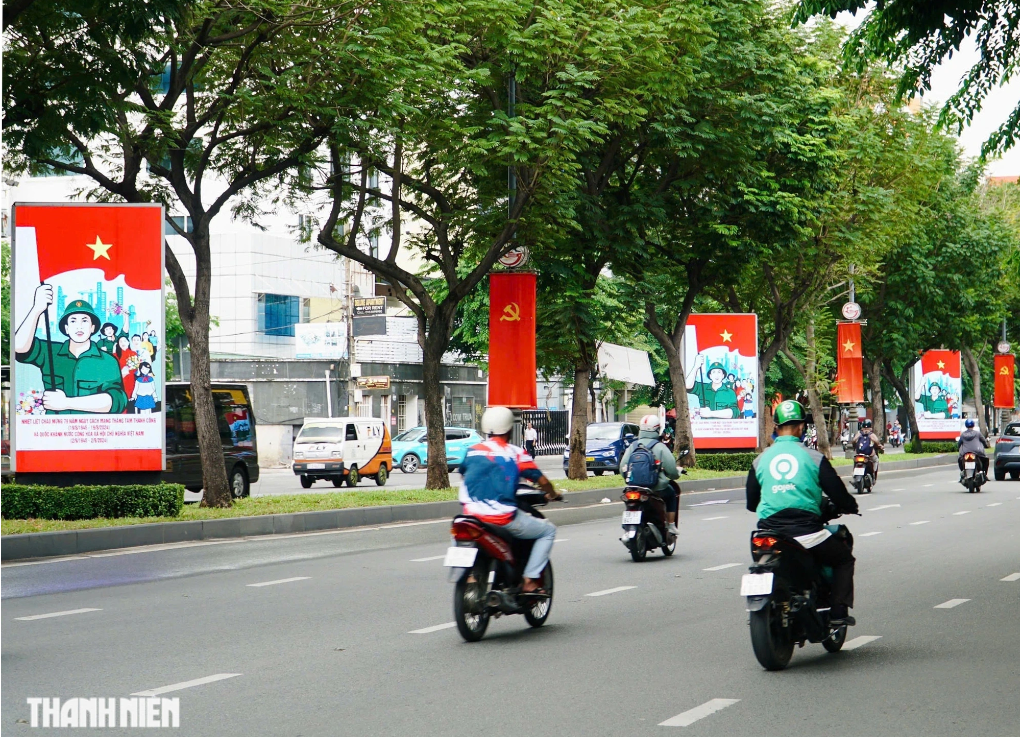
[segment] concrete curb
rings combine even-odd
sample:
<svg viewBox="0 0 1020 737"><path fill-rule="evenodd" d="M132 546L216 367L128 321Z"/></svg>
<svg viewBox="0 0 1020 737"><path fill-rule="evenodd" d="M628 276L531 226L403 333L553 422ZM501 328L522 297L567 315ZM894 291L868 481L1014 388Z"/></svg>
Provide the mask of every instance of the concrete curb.
<svg viewBox="0 0 1020 737"><path fill-rule="evenodd" d="M77 530L7 535L0 537L0 560L6 561L74 555L106 550L191 541L248 537L350 528L451 518L461 510L458 501L397 505L206 520L118 526ZM743 488L746 475L680 482L681 492L691 492L734 489ZM605 488L567 493L570 507L597 504L605 497L617 502L621 488ZM946 455L913 460L885 462L879 467L883 471L929 467L956 463L956 457ZM853 467L838 467L839 476L849 476Z"/></svg>

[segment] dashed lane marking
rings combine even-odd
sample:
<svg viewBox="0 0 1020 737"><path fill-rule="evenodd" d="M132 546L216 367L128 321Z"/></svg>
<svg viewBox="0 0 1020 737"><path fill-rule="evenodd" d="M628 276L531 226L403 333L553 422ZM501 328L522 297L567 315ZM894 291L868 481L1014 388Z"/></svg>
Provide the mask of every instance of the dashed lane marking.
<svg viewBox="0 0 1020 737"><path fill-rule="evenodd" d="M294 577L269 581L250 584L245 585L248 587L262 587L293 582L305 580L309 580L311 577L303 576L298 577Z"/></svg>
<svg viewBox="0 0 1020 737"><path fill-rule="evenodd" d="M243 675L239 673L220 673L188 681L173 684L131 694L133 696L151 697L171 692L185 689L235 677Z"/></svg>
<svg viewBox="0 0 1020 737"><path fill-rule="evenodd" d="M673 717L659 724L659 726L676 727L686 727L700 720L734 704L738 703L741 699L723 698L715 698L701 705Z"/></svg>
<svg viewBox="0 0 1020 737"><path fill-rule="evenodd" d="M431 626L416 630L410 631L409 634L427 634L451 628L456 627L456 622L449 622L443 624Z"/></svg>
<svg viewBox="0 0 1020 737"><path fill-rule="evenodd" d="M701 569L704 571L717 571L733 567L740 566L740 563L726 563L728 564L717 565L717 566Z"/></svg>
<svg viewBox="0 0 1020 737"><path fill-rule="evenodd" d="M1003 504L1001 502L997 502L995 503L991 503L985 506L990 507L995 507L1000 506Z"/></svg>
<svg viewBox="0 0 1020 737"><path fill-rule="evenodd" d="M923 487L925 487L925 488L934 486L934 484L924 484Z"/></svg>
<svg viewBox="0 0 1020 737"><path fill-rule="evenodd" d="M726 516L717 516L713 517L703 518L703 521L711 521L724 519L729 518Z"/></svg>
<svg viewBox="0 0 1020 737"><path fill-rule="evenodd" d="M865 510L869 512L880 511L886 509L895 508L899 508L902 506L899 504L888 504L886 505L882 505L872 508Z"/></svg>
<svg viewBox="0 0 1020 737"><path fill-rule="evenodd" d="M636 586L622 586L586 594L586 596L591 597L598 597L615 593L636 588Z"/></svg>
<svg viewBox="0 0 1020 737"><path fill-rule="evenodd" d="M962 511L955 512L954 511L953 516L959 516L971 513L972 510L964 510Z"/></svg>
<svg viewBox="0 0 1020 737"><path fill-rule="evenodd" d="M970 601L970 599L952 599L947 601L933 607L933 608L938 609L949 609L954 608L966 602Z"/></svg>
<svg viewBox="0 0 1020 737"><path fill-rule="evenodd" d="M445 558L445 554L442 555L432 556L414 559L411 559L410 562L426 562L443 559Z"/></svg>
<svg viewBox="0 0 1020 737"><path fill-rule="evenodd" d="M872 531L874 532L869 532L860 534L859 537L867 537L882 534L882 532L878 531Z"/></svg>
<svg viewBox="0 0 1020 737"><path fill-rule="evenodd" d="M70 610L20 617L15 618L16 620L23 621L28 621L51 618L98 611L102 611L102 609L96 608L79 608L81 609Z"/></svg>
<svg viewBox="0 0 1020 737"><path fill-rule="evenodd" d="M868 635L866 636L859 636L844 643L842 650L847 651L856 649L882 638L879 636L872 636Z"/></svg>
<svg viewBox="0 0 1020 737"><path fill-rule="evenodd" d="M1001 579L999 581L1008 582L1014 582L1020 580L1020 572L1016 572L1008 575Z"/></svg>
<svg viewBox="0 0 1020 737"><path fill-rule="evenodd" d="M926 524L930 523L930 521L928 520L923 520L921 521L917 521L909 523L909 525L914 526Z"/></svg>
<svg viewBox="0 0 1020 737"><path fill-rule="evenodd" d="M902 488L897 488L891 490L895 492L906 490L904 489L906 488L901 487Z"/></svg>
<svg viewBox="0 0 1020 737"><path fill-rule="evenodd" d="M690 507L696 507L713 505L724 504L728 504L728 499L721 500L716 500L708 501L690 505Z"/></svg>

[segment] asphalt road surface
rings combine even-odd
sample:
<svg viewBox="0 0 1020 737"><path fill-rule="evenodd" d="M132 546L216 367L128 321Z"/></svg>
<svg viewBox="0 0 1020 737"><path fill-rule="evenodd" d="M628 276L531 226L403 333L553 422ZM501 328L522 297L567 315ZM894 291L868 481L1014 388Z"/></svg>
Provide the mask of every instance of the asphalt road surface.
<svg viewBox="0 0 1020 737"><path fill-rule="evenodd" d="M980 494L965 494L953 469L883 473L875 494L860 498L864 515L848 521L857 541L857 621L844 652L828 655L819 644L798 649L786 672L765 673L753 657L739 581L749 561L748 536L754 520L736 490L684 495L678 554L634 564L618 540L620 504L550 511L561 526L553 553L557 592L548 624L534 631L518 616L494 620L481 643L464 644L452 624L452 587L441 564L449 533L444 522L122 551L47 562L7 564L2 567L2 729L5 735L40 733L28 726L27 697L125 696L154 689L180 698L181 735L669 735L774 735L1017 736L1020 716L1020 482L990 482Z"/></svg>

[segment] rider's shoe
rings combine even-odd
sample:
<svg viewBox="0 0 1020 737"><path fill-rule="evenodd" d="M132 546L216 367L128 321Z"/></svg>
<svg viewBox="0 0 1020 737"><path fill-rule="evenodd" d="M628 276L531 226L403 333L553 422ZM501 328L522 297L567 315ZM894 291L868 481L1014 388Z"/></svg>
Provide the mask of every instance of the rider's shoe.
<svg viewBox="0 0 1020 737"><path fill-rule="evenodd" d="M830 627L855 626L856 622L855 618L849 614L844 617L830 619Z"/></svg>
<svg viewBox="0 0 1020 737"><path fill-rule="evenodd" d="M678 536L679 532L677 527L675 523L667 523L667 531L674 536Z"/></svg>

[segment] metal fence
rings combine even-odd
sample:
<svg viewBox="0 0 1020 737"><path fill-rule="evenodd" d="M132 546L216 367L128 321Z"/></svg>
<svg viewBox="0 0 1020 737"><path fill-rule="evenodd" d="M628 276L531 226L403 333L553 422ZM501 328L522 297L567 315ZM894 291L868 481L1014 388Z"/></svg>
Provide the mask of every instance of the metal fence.
<svg viewBox="0 0 1020 737"><path fill-rule="evenodd" d="M569 413L564 410L524 410L521 414L521 425L519 430L515 427L515 436L519 433L519 437L515 437L514 442L523 446L523 430L530 421L538 434L538 439L536 445L536 455L550 455L561 454L567 447L567 436L569 425Z"/></svg>

